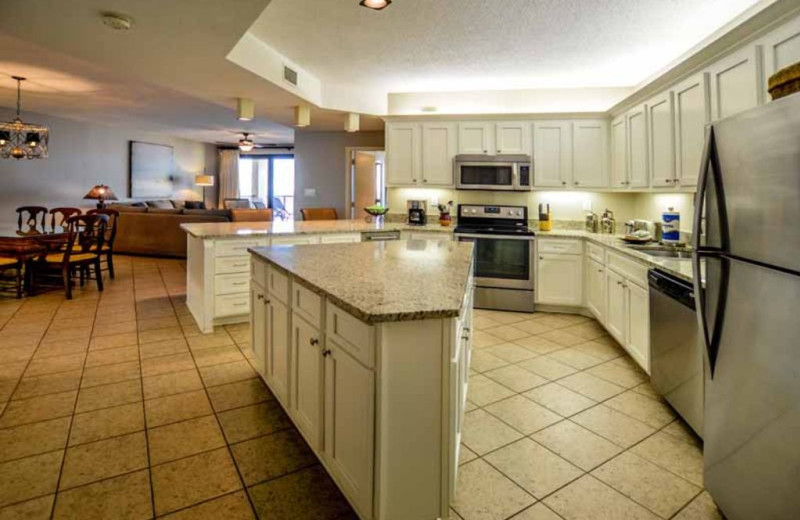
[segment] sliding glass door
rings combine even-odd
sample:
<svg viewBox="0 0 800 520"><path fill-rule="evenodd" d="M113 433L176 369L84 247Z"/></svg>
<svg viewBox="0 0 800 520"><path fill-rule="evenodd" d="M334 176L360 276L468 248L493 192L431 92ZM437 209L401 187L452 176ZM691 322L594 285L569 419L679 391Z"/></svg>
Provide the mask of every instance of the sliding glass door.
<svg viewBox="0 0 800 520"><path fill-rule="evenodd" d="M293 155L248 155L240 157L239 166L239 187L240 197L250 199L254 207L269 208L273 209L275 219L288 220L293 219L294 205L295 164Z"/></svg>

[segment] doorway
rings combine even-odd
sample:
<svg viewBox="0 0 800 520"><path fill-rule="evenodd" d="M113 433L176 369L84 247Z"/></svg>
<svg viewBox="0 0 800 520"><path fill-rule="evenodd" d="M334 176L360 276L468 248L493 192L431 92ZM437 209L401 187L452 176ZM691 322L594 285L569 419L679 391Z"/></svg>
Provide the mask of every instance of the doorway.
<svg viewBox="0 0 800 520"><path fill-rule="evenodd" d="M386 205L385 165L385 150L378 148L349 148L349 168L347 181L348 189L346 205L349 209L349 218L356 219L364 216L363 208L378 203Z"/></svg>
<svg viewBox="0 0 800 520"><path fill-rule="evenodd" d="M239 163L239 190L241 198L249 198L255 207L269 208L273 209L275 218L282 220L293 220L294 210L295 160L293 155L284 154L274 155L248 155L240 156Z"/></svg>

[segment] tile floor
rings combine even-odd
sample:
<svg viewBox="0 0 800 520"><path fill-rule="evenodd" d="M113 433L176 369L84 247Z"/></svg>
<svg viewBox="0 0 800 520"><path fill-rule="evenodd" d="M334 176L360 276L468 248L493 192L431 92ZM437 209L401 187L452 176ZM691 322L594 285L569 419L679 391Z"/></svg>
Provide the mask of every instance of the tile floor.
<svg viewBox="0 0 800 520"><path fill-rule="evenodd" d="M0 299L0 518L154 518L355 519L354 514L248 363L249 335L247 324L219 328L211 335L200 335L185 305L185 269L181 261L122 257L116 260L118 275L101 294L87 286L69 303L58 292L20 301ZM703 487L700 443L654 392L644 375L593 320L575 316L476 311L474 347L457 498L453 518L537 520L672 518L684 520L722 518Z"/></svg>

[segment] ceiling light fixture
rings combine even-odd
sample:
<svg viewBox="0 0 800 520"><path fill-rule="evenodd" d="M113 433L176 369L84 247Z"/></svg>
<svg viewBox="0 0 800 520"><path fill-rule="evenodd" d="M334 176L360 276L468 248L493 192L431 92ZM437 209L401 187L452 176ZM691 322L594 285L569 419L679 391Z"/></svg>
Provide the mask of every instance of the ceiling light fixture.
<svg viewBox="0 0 800 520"><path fill-rule="evenodd" d="M23 122L20 117L21 101L21 82L27 78L16 76L12 76L17 82L17 97L16 116L12 121L5 123L0 123L0 157L17 159L26 158L31 159L48 158L49 128L42 126Z"/></svg>
<svg viewBox="0 0 800 520"><path fill-rule="evenodd" d="M102 19L104 24L115 30L131 30L133 22L131 18L117 13L110 12L106 12L101 14Z"/></svg>
<svg viewBox="0 0 800 520"><path fill-rule="evenodd" d="M392 3L392 0L361 0L360 5L367 8L374 10L381 10L385 8Z"/></svg>
<svg viewBox="0 0 800 520"><path fill-rule="evenodd" d="M357 113L348 113L345 118L344 129L347 132L358 132L360 128L360 115Z"/></svg>
<svg viewBox="0 0 800 520"><path fill-rule="evenodd" d="M238 143L239 150L243 152L248 152L252 151L255 145L254 141L249 138L249 133L243 132L243 139L240 139Z"/></svg>
<svg viewBox="0 0 800 520"><path fill-rule="evenodd" d="M241 121L251 121L254 117L254 101L249 98L237 98L237 119Z"/></svg>
<svg viewBox="0 0 800 520"><path fill-rule="evenodd" d="M310 107L306 105L296 105L294 111L294 123L296 127L307 127L311 125L311 120Z"/></svg>

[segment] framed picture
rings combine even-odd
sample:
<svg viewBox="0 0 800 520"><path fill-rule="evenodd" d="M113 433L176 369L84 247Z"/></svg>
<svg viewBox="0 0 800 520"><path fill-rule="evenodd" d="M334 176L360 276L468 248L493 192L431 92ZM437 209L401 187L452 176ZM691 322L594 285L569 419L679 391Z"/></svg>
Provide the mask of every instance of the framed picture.
<svg viewBox="0 0 800 520"><path fill-rule="evenodd" d="M159 198L170 198L173 193L173 147L169 146L142 142L130 141L130 170L129 187L130 197L154 199Z"/></svg>

